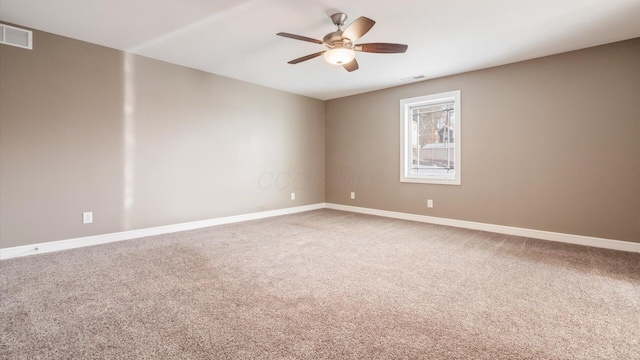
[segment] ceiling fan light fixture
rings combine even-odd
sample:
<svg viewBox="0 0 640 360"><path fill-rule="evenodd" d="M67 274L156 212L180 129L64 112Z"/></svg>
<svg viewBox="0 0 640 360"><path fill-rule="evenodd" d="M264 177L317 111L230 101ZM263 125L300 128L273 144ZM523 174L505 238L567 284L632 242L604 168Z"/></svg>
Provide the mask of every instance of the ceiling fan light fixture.
<svg viewBox="0 0 640 360"><path fill-rule="evenodd" d="M323 55L324 59L329 63L335 65L342 65L346 64L350 62L355 58L355 54L354 50L345 48L336 48L326 51Z"/></svg>

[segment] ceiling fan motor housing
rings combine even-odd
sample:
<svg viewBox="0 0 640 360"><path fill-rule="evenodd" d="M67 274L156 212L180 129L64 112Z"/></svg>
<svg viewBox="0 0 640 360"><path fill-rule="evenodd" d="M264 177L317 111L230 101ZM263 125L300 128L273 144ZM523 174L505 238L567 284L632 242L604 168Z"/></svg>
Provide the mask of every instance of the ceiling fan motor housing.
<svg viewBox="0 0 640 360"><path fill-rule="evenodd" d="M343 38L343 30L338 30L328 34L323 38L323 42L325 43L327 47L332 48L346 48L350 49L353 48L353 44L350 39Z"/></svg>

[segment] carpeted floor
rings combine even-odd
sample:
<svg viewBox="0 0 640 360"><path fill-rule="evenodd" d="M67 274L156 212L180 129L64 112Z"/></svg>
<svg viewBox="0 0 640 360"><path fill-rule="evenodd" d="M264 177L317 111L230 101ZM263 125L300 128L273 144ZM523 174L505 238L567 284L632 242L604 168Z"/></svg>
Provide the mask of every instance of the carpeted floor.
<svg viewBox="0 0 640 360"><path fill-rule="evenodd" d="M0 261L0 359L63 358L340 359L640 359L640 255L335 211L319 210L304 213L9 260Z"/></svg>

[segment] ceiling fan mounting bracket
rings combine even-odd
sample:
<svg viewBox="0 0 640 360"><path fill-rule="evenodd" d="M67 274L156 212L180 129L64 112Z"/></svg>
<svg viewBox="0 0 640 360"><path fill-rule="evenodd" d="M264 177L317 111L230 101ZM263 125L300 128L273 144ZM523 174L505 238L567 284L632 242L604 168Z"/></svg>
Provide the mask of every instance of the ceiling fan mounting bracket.
<svg viewBox="0 0 640 360"><path fill-rule="evenodd" d="M347 18L347 15L343 13L336 13L332 15L331 14L332 23L333 21L334 25L338 26L339 29L339 31L341 26L344 26L344 24Z"/></svg>

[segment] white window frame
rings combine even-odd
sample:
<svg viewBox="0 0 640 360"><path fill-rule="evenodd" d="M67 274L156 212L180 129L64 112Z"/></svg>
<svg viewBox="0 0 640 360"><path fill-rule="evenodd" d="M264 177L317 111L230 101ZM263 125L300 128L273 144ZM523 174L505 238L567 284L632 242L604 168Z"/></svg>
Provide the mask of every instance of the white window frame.
<svg viewBox="0 0 640 360"><path fill-rule="evenodd" d="M405 99L400 100L401 139L400 160L400 181L403 182L432 184L455 185L461 185L461 131L460 90L447 92ZM454 134L455 170L453 179L446 179L441 176L430 174L411 174L411 108L421 106L440 103L446 101L454 101L454 114L455 130Z"/></svg>

